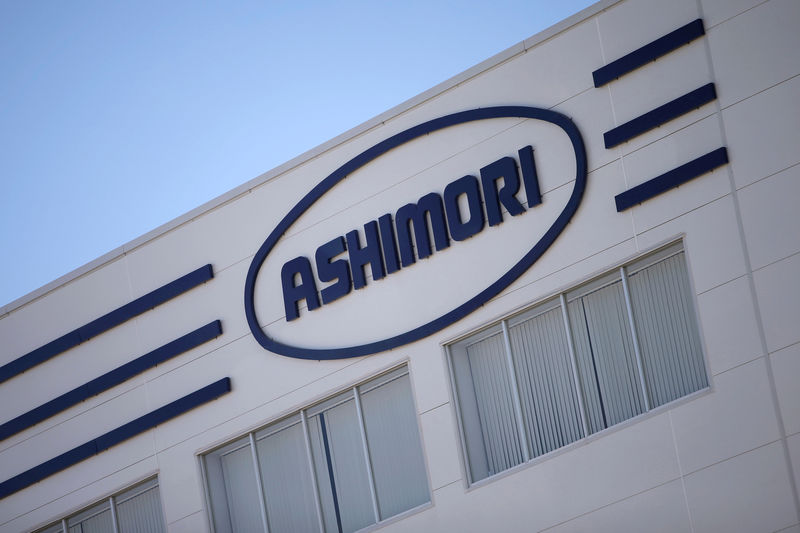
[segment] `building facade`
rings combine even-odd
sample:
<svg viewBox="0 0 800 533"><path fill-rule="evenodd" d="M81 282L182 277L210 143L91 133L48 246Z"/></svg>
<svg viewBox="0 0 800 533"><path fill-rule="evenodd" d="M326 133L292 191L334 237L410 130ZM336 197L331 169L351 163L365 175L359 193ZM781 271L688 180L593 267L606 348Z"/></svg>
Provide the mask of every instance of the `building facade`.
<svg viewBox="0 0 800 533"><path fill-rule="evenodd" d="M244 532L321 531L800 531L800 212L795 207L800 194L800 4L794 0L604 0L454 78L7 306L0 320L0 531L97 531Z"/></svg>

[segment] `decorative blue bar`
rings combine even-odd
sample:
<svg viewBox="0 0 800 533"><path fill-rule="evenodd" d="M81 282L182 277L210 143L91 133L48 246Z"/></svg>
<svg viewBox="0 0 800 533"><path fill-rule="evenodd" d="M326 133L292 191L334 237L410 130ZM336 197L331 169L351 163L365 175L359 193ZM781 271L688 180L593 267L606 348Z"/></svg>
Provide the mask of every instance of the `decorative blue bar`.
<svg viewBox="0 0 800 533"><path fill-rule="evenodd" d="M716 93L714 83L709 83L636 118L604 133L605 148L609 149L670 121L716 99Z"/></svg>
<svg viewBox="0 0 800 533"><path fill-rule="evenodd" d="M0 383L5 381L50 359L55 356L76 346L135 317L213 278L212 265L208 264L175 280L76 329L0 367Z"/></svg>
<svg viewBox="0 0 800 533"><path fill-rule="evenodd" d="M704 174L718 167L728 163L728 157L726 147L721 147L692 161L615 196L616 207L618 212L625 210L637 204L641 203Z"/></svg>
<svg viewBox="0 0 800 533"><path fill-rule="evenodd" d="M600 87L640 67L665 55L705 34L702 19L697 19L676 30L643 46L632 52L598 69L592 73L595 87Z"/></svg>
<svg viewBox="0 0 800 533"><path fill-rule="evenodd" d="M0 500L12 494L76 464L128 439L201 405L209 402L231 391L230 377L226 377L149 413L88 442L0 483Z"/></svg>
<svg viewBox="0 0 800 533"><path fill-rule="evenodd" d="M181 337L80 386L21 415L7 422L0 425L0 441L1 441L85 400L109 389L153 367L208 341L222 334L221 322L217 320Z"/></svg>

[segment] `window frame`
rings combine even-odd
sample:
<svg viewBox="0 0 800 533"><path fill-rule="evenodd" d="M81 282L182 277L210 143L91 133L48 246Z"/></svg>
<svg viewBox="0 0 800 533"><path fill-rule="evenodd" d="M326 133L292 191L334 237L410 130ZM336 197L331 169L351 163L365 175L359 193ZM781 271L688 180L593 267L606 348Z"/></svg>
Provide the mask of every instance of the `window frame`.
<svg viewBox="0 0 800 533"><path fill-rule="evenodd" d="M229 454L237 449L250 446L254 464L260 468L260 464L254 445L260 440L299 424L303 429L307 453L313 453L308 448L311 444L308 420L319 414L350 401L357 402L362 432L362 441L368 461L372 462L365 434L366 424L360 402L364 395L395 380L408 377L410 388L410 400L413 408L426 486L427 501L389 517L381 518L379 507L376 511L376 521L358 530L358 533L368 532L398 521L433 506L433 494L429 467L422 437L422 428L414 392L413 377L407 357L361 379L350 381L343 386L335 388L317 396L312 401L285 411L242 434L200 451L196 454L202 478L206 507L206 515L210 531L216 533L217 528L206 457L223 450ZM370 465L369 473L374 505L379 505L375 488L375 476ZM258 488L263 514L266 503L259 471L257 475ZM317 508L317 520L321 532L325 532L325 521L321 508ZM316 501L312 503L318 507L321 503L316 478L313 483ZM266 519L262 513L262 521Z"/></svg>
<svg viewBox="0 0 800 533"><path fill-rule="evenodd" d="M691 263L682 234L679 238L665 241L651 249L626 258L594 272L573 283L563 285L556 291L442 342L440 346L445 359L449 380L451 408L457 424L460 449L460 459L465 490L469 491L544 461L614 432L710 393L715 389L708 358L694 283L690 267ZM576 386L580 378L574 368L577 363L574 336L574 327L570 322L566 305L572 301L621 281L626 285L631 276L659 262L683 253L689 289L688 298L694 318L698 340L699 356L705 376L706 386L668 402L654 407L648 403L647 408L638 414L594 432L587 428L588 420L584 423L584 435L572 442L537 456L527 458L515 465L477 480L473 479L462 409L454 360L458 355L453 353L454 346L461 344L461 349L500 333L509 343L508 330L538 316L559 308L564 316L565 333L567 338ZM519 398L519 379L513 364L509 361L511 374L514 378L512 389L516 388L515 403ZM583 420L588 419L583 390L577 390ZM633 319L630 293L627 285L624 289L629 317ZM523 440L528 436L528 429L520 429L519 438ZM512 359L512 355L506 343L506 359ZM646 381L640 365L639 377ZM647 399L650 395L644 387L642 391ZM636 327L631 323L631 330L636 336ZM641 355L637 354L638 364L642 365ZM525 424L518 418L517 425ZM640 341L636 340L638 353Z"/></svg>
<svg viewBox="0 0 800 533"><path fill-rule="evenodd" d="M91 503L66 514L57 521L51 521L46 525L32 531L36 533L68 533L69 529L75 525L69 523L77 518L81 521L98 515L110 509L112 520L112 527L116 533L120 533L118 506L146 492L155 488L159 490L159 510L163 531L167 531L167 527L163 503L161 496L158 475L151 475L124 487L103 498L96 500Z"/></svg>

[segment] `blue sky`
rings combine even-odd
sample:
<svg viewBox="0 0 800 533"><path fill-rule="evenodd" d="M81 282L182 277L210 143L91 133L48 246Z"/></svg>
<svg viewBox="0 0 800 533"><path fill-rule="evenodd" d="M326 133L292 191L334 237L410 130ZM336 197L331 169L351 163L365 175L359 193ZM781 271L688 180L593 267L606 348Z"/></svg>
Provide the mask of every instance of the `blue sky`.
<svg viewBox="0 0 800 533"><path fill-rule="evenodd" d="M324 2L139 0L126 2L37 0L0 2L0 296L0 307L394 106L592 4L587 0L538 0L358 2Z"/></svg>

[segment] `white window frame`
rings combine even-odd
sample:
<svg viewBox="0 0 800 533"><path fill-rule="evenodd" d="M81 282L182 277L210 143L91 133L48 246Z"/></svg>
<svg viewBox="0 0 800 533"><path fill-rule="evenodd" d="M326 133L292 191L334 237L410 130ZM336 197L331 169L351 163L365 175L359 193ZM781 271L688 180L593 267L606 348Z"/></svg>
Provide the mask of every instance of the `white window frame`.
<svg viewBox="0 0 800 533"><path fill-rule="evenodd" d="M321 399L281 416L254 429L243 435L228 440L224 443L198 453L198 457L204 488L209 528L212 533L216 533L216 523L210 487L210 481L205 457L228 447L227 453L249 445L252 453L258 487L263 533L270 533L257 453L255 444L258 440L294 425L301 424L303 429L307 457L313 483L318 526L321 533L325 532L322 504L313 465L313 461L307 419L347 401L354 400L360 423L360 436L368 474L373 513L375 522L359 530L359 533L373 530L397 521L432 506L432 493L430 481L430 474L422 442L422 431L413 391L413 382L407 360L346 387L327 394ZM361 396L387 383L408 376L412 386L411 400L414 410L427 488L428 501L394 515L381 518L365 429L364 417L361 407Z"/></svg>
<svg viewBox="0 0 800 533"><path fill-rule="evenodd" d="M162 502L160 495L160 486L157 476L153 476L133 484L112 494L106 498L97 501L65 516L58 521L52 522L46 526L36 530L35 533L68 533L70 527L69 522L77 518L86 519L110 509L113 533L120 533L117 507L121 504L154 488L159 489L159 508L163 530L167 531Z"/></svg>
<svg viewBox="0 0 800 533"><path fill-rule="evenodd" d="M633 317L628 280L630 276L664 259L683 253L688 275L690 263L682 239L668 243L617 264L531 304L441 343L449 375L451 399L458 429L462 471L467 489L481 486L570 450L587 442L624 428L629 425L713 391L712 375L709 366L692 277L689 275L689 296L699 339L699 349L707 386L658 406L652 408L642 368L642 358ZM507 361L514 386L511 387L517 419L518 436L523 447L524 459L521 463L474 481L470 460L455 372L453 346L464 341L477 342L499 333L503 334L507 360L512 357L508 334L509 328L557 308L561 309L571 362L573 379L579 405L583 436L575 441L536 457L531 457L528 448L526 430L519 414L520 396L513 361ZM589 432L583 387L580 386L573 335L567 310L568 302L618 281L622 282L630 329L633 337L640 387L647 406L641 413L593 433Z"/></svg>

